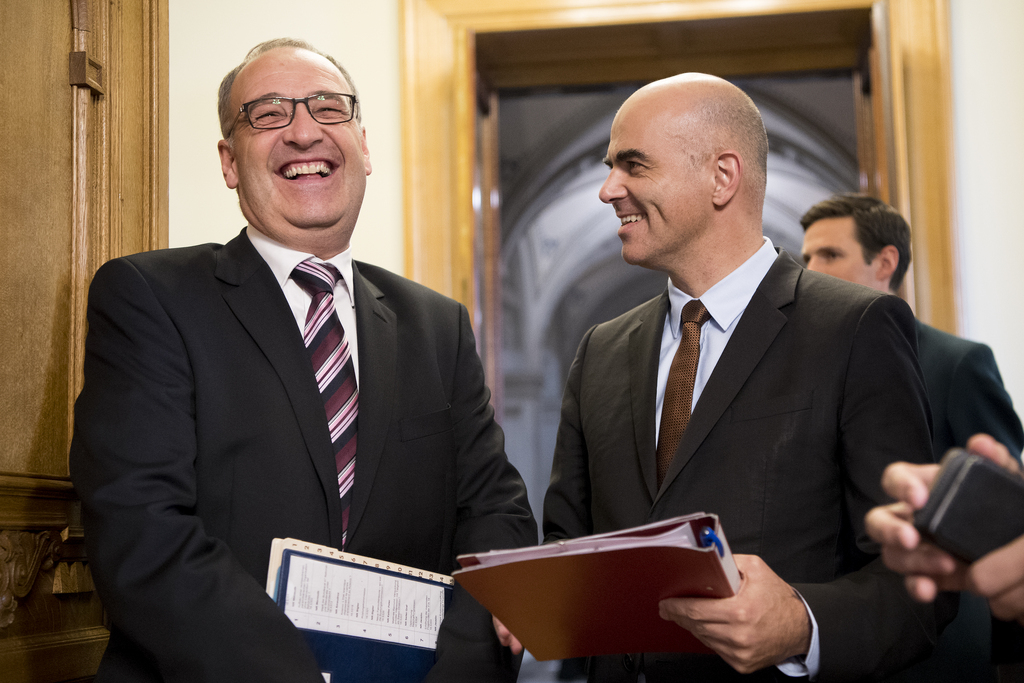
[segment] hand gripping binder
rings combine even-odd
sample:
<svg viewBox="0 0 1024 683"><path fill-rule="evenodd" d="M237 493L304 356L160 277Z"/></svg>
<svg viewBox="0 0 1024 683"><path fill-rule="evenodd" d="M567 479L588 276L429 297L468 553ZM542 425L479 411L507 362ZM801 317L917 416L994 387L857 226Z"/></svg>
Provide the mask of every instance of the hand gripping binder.
<svg viewBox="0 0 1024 683"><path fill-rule="evenodd" d="M454 579L497 617L538 660L639 652L712 652L688 631L659 617L658 601L674 596L729 597L739 589L740 577L717 515L697 513L625 530L555 542L535 547L458 556L462 568L453 573Z"/></svg>

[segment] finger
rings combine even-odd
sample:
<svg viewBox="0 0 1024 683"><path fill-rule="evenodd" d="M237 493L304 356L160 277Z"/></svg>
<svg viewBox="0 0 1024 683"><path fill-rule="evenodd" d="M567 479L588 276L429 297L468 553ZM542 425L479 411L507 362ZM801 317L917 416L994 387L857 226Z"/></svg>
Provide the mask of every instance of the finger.
<svg viewBox="0 0 1024 683"><path fill-rule="evenodd" d="M752 582L756 583L768 577L777 577L759 556L746 554L734 554L733 558L740 575L740 585L735 595L727 598L713 598L691 597L666 599L659 603L659 611L664 607L667 619L675 621L686 628L690 628L697 623L708 624L712 623L731 624L736 617L737 605L742 605L750 595Z"/></svg>
<svg viewBox="0 0 1024 683"><path fill-rule="evenodd" d="M913 509L921 509L927 501L930 487L938 470L938 465L919 465L903 462L897 462L889 465L883 472L882 483L883 489L895 499L909 503Z"/></svg>
<svg viewBox="0 0 1024 683"><path fill-rule="evenodd" d="M925 603L929 603L933 601L938 593L938 589L935 581L928 577L922 576L909 576L904 580L907 590L911 597L919 602Z"/></svg>
<svg viewBox="0 0 1024 683"><path fill-rule="evenodd" d="M910 550L891 545L883 546L882 553L884 564L891 569L900 573L910 575L924 575L929 576L940 582L947 577L954 577L958 571L962 574L966 566L944 551L930 543L925 542Z"/></svg>
<svg viewBox="0 0 1024 683"><path fill-rule="evenodd" d="M503 624L497 617L492 617L492 621L500 643L504 646L509 647L513 654L517 655L521 653L523 648L520 642Z"/></svg>
<svg viewBox="0 0 1024 683"><path fill-rule="evenodd" d="M492 621L495 631L503 645L507 644L505 641L511 634L501 621L496 617L492 615Z"/></svg>
<svg viewBox="0 0 1024 683"><path fill-rule="evenodd" d="M685 628L691 621L687 611L684 599L674 598L668 598L660 601L658 606L660 618L667 621L672 621Z"/></svg>
<svg viewBox="0 0 1024 683"><path fill-rule="evenodd" d="M729 602L731 598L668 598L659 601L659 615L663 619L672 621L689 630L694 630L698 624L729 623L728 611L725 607L725 603Z"/></svg>
<svg viewBox="0 0 1024 683"><path fill-rule="evenodd" d="M693 619L691 612L692 605L688 599L671 598L663 600L659 603L659 615L665 620L674 622L678 626L688 631L703 644L723 657L732 666L737 669L740 665L739 661L732 658L731 654L737 645L735 641L736 630L735 625L730 622L705 619Z"/></svg>
<svg viewBox="0 0 1024 683"><path fill-rule="evenodd" d="M865 518L865 524L868 534L875 540L884 545L894 545L909 550L915 549L920 541L920 535L911 523L912 517L912 510L909 504L901 502L883 506L877 507L869 511Z"/></svg>
<svg viewBox="0 0 1024 683"><path fill-rule="evenodd" d="M967 568L962 562L957 562L957 569L950 574L940 575L908 574L906 581L907 590L914 599L920 602L931 602L939 591L962 591L968 589Z"/></svg>
<svg viewBox="0 0 1024 683"><path fill-rule="evenodd" d="M1024 585L1017 585L993 598L989 598L989 603L992 614L997 618L1006 621L1018 620L1024 618Z"/></svg>
<svg viewBox="0 0 1024 683"><path fill-rule="evenodd" d="M659 601L659 616L664 620L673 622L679 627L688 631L704 645L722 656L725 649L719 633L714 632L714 625L709 623L691 619L688 612L688 605L684 604L686 599L670 598ZM726 628L721 623L718 628Z"/></svg>
<svg viewBox="0 0 1024 683"><path fill-rule="evenodd" d="M734 554L733 558L740 575L740 586L735 596L728 598L702 598L698 597L668 598L659 602L659 615L664 619L672 621L689 630L694 630L699 623L729 623L732 617L731 611L737 599L743 595L752 573L756 573L764 564L760 557L752 555Z"/></svg>
<svg viewBox="0 0 1024 683"><path fill-rule="evenodd" d="M1016 459L1011 455L1006 447L987 434L980 433L973 436L968 440L966 446L967 450L985 457L995 462L1006 469L1013 472L1020 472L1020 466Z"/></svg>
<svg viewBox="0 0 1024 683"><path fill-rule="evenodd" d="M763 559L759 556L751 554L742 554L738 553L734 555L734 560L741 573L750 574L759 573L763 571L770 571Z"/></svg>
<svg viewBox="0 0 1024 683"><path fill-rule="evenodd" d="M1003 593L1017 585L1024 583L1024 535L1008 544L983 556L971 566L968 576L970 590L986 597L992 597Z"/></svg>

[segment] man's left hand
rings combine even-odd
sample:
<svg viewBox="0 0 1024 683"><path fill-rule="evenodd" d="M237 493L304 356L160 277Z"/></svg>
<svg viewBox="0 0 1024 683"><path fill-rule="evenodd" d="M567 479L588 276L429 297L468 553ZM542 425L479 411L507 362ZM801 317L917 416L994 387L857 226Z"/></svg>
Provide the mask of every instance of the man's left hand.
<svg viewBox="0 0 1024 683"><path fill-rule="evenodd" d="M811 624L805 605L795 590L770 569L759 556L735 554L734 558L740 571L742 580L739 592L731 598L673 598L662 600L659 605L660 616L692 632L699 640L719 654L728 664L741 673L749 673L765 667L778 664L793 656L807 654L810 648Z"/></svg>
<svg viewBox="0 0 1024 683"><path fill-rule="evenodd" d="M513 655L518 655L522 653L524 648L520 642L504 625L498 618L492 615L492 622L500 643L504 646L510 648Z"/></svg>

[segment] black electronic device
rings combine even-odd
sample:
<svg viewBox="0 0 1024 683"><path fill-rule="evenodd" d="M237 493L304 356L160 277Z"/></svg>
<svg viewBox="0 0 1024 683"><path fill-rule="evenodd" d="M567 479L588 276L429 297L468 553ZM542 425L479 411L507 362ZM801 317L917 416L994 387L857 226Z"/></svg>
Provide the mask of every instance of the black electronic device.
<svg viewBox="0 0 1024 683"><path fill-rule="evenodd" d="M973 562L989 552L1006 544L1024 534L1024 477L1006 470L988 459L959 448L948 450L940 462L940 471L934 483L927 504L914 515L915 526L923 535L945 550L969 562Z"/></svg>

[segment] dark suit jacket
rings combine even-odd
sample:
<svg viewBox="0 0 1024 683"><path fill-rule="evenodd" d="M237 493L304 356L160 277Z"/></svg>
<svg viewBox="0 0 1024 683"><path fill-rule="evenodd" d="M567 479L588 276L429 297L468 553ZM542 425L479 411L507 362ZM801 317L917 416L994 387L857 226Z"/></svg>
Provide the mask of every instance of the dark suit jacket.
<svg viewBox="0 0 1024 683"><path fill-rule="evenodd" d="M951 447L964 445L969 437L979 432L987 433L1003 444L1019 459L1024 443L1024 430L1005 389L991 349L986 345L960 338L917 321L916 325L919 349L918 357L925 380L933 422L933 449L937 461Z"/></svg>
<svg viewBox="0 0 1024 683"><path fill-rule="evenodd" d="M70 468L81 498L92 574L112 624L111 640L96 681L323 681L299 633L264 592L271 539L286 536L340 548L341 512L333 454L322 403L298 328L272 272L243 233L229 243L139 254L104 264L90 289L84 389L77 402ZM460 304L372 265L356 264L354 277L360 368L357 462L346 550L450 575L456 554L534 543L536 533L522 480L504 456L502 432L495 422L466 310ZM514 680L517 665L497 642L488 613L457 587L439 636L438 660L428 680Z"/></svg>
<svg viewBox="0 0 1024 683"><path fill-rule="evenodd" d="M551 483L545 502L545 540L603 532L697 511L717 512L733 552L756 554L802 594L819 623L820 681L854 680L892 671L928 654L936 632L934 609L911 602L900 577L882 567L875 544L864 534L863 517L871 507L888 501L879 486L883 468L892 460L931 461L925 389L915 357L913 317L903 300L803 269L782 252L756 290L699 399L660 491L655 486L655 409L658 356L668 304L667 293L589 331L581 343L565 389ZM635 681L641 662L649 682L741 678L717 656L649 654L596 658L591 665L591 681ZM753 676L767 681L782 675L772 666Z"/></svg>

